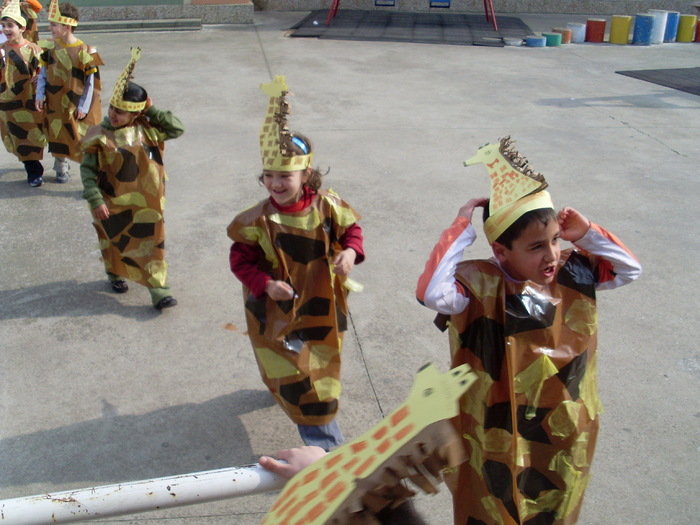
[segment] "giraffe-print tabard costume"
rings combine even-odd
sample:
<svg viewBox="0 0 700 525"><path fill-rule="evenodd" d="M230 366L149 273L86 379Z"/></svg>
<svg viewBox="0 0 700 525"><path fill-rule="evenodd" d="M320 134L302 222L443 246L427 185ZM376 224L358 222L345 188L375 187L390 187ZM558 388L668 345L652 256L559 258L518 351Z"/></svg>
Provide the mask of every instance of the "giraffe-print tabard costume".
<svg viewBox="0 0 700 525"><path fill-rule="evenodd" d="M235 242L260 246L262 254L257 266L277 280L287 281L297 293L295 298L284 301L273 301L265 294L258 300L243 286L248 332L263 380L280 405L295 423L306 425L323 425L333 420L338 409L338 400L341 390L340 378L342 338L347 326L347 308L348 278L333 274L331 261L342 248L339 241L347 229L361 217L345 202L332 192L320 190L310 206L299 212L281 213L266 199L238 215L227 228L228 236Z"/></svg>

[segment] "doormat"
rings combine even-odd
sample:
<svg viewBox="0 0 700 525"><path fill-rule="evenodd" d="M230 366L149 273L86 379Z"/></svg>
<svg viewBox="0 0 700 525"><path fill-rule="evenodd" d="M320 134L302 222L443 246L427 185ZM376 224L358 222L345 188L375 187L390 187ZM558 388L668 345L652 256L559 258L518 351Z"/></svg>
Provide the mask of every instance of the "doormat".
<svg viewBox="0 0 700 525"><path fill-rule="evenodd" d="M488 22L483 14L388 12L384 11L339 10L336 17L332 19L330 25L325 25L329 10L318 10L313 12L291 28L290 37L311 37L329 39L363 41L375 41L494 46L504 46L504 38L524 39L534 33L519 17L497 16L498 31L494 31L492 24Z"/></svg>
<svg viewBox="0 0 700 525"><path fill-rule="evenodd" d="M664 69L620 71L616 71L616 73L670 88L700 96L700 67L692 68Z"/></svg>

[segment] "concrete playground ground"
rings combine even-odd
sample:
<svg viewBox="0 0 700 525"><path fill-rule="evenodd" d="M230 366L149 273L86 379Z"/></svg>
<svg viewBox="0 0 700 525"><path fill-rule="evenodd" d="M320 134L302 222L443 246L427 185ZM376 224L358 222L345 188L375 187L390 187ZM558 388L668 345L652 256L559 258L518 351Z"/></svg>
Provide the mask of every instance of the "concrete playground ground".
<svg viewBox="0 0 700 525"><path fill-rule="evenodd" d="M301 444L295 428L277 408L261 382L245 330L240 284L229 271L226 227L237 212L267 196L255 179L260 170L258 133L267 102L258 85L284 73L293 92L291 126L315 140L317 165L331 168L323 187L334 189L361 213L367 259L352 274L366 289L350 298L351 324L344 345L344 385L339 422L349 440L358 436L403 402L417 369L428 361L447 371L449 358L446 336L432 326L433 313L415 302L414 287L431 248L468 198L488 194L486 170L462 165L482 145L510 134L534 168L546 175L555 204L573 206L620 237L639 257L645 271L637 283L599 295L599 390L606 408L580 524L697 524L700 513L700 419L699 240L694 228L700 191L700 97L615 74L619 70L697 67L700 45L675 43L648 47L583 44L541 49L360 42L288 38L285 30L307 14L302 12L259 12L253 25L205 26L200 32L78 33L102 54L103 106L106 110L115 78L128 60L130 44L143 48L134 80L147 88L157 108L170 109L184 121L187 133L166 145L168 278L180 305L160 313L152 308L146 290L134 284L126 295L114 295L107 286L75 163L68 184L55 184L48 154L44 186L30 189L21 165L10 153L0 155L0 500L254 463L260 455ZM107 523L246 525L259 523L275 497L268 494L103 520ZM451 524L450 499L446 489L436 496L417 496L417 507L434 524ZM522 19L537 33L581 17L526 15ZM490 255L482 234L468 257Z"/></svg>

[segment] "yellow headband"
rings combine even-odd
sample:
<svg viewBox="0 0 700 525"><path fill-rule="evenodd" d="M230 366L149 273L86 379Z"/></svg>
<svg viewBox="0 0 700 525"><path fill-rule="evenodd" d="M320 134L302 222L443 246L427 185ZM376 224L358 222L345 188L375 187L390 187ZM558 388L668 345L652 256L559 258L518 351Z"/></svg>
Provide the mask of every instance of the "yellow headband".
<svg viewBox="0 0 700 525"><path fill-rule="evenodd" d="M284 76L279 75L274 77L271 83L261 84L260 89L270 97L267 112L260 133L260 147L263 166L264 170L291 172L305 169L311 166L313 154L295 154L292 148L293 135L287 127L287 117L290 113L290 106L286 99L288 91Z"/></svg>
<svg viewBox="0 0 700 525"><path fill-rule="evenodd" d="M113 90L110 105L121 110L131 112L140 112L146 107L146 101L138 102L127 101L123 99L124 94L128 83L132 77L132 74L137 61L139 60L141 50L138 46L137 48L131 48L131 59L117 80Z"/></svg>
<svg viewBox="0 0 700 525"><path fill-rule="evenodd" d="M74 27L78 26L78 20L73 18L62 15L59 8L57 0L52 0L49 6L48 17L49 21Z"/></svg>
<svg viewBox="0 0 700 525"><path fill-rule="evenodd" d="M542 208L554 208L550 196L545 190L547 184L543 176L530 168L527 160L511 147L513 143L509 136L499 140L499 144L488 144L479 149L476 155L464 162L465 166L481 163L487 168L490 177L491 191L489 206L490 215L484 225L484 230L488 240L491 244L498 239L502 233L526 212Z"/></svg>
<svg viewBox="0 0 700 525"><path fill-rule="evenodd" d="M20 0L12 0L2 11L0 18L9 18L17 22L20 26L25 27L27 23L25 19L22 15L20 8Z"/></svg>

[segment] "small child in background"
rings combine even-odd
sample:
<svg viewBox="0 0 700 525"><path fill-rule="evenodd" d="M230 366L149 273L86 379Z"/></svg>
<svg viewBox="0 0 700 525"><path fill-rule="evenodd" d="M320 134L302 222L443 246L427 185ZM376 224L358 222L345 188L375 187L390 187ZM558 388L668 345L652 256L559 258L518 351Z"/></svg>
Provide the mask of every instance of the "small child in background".
<svg viewBox="0 0 700 525"><path fill-rule="evenodd" d="M102 65L102 61L94 49L75 37L74 30L78 24L79 14L78 9L70 3L63 3L59 6L56 0L51 0L48 17L50 29L53 39L39 41L43 51L41 58L42 69L37 86L36 106L39 111L46 110L44 130L47 137L49 151L53 156L57 183L66 183L69 179L69 159L80 162L82 158L79 142L89 127L99 124L102 118L100 93L101 87L98 65Z"/></svg>
<svg viewBox="0 0 700 525"><path fill-rule="evenodd" d="M117 81L111 98L108 117L98 126L91 128L81 142L84 155L81 165L81 176L84 189L83 195L92 210L105 268L113 291L117 293L128 292L127 278L149 288L153 306L158 310L175 306L177 302L166 283L167 265L164 259L165 235L163 211L166 174L163 163L164 141L179 137L184 131L183 123L168 111L157 110L143 88L129 81L135 65L140 56L140 48L134 48L129 63Z"/></svg>
<svg viewBox="0 0 700 525"><path fill-rule="evenodd" d="M342 338L347 326L347 293L354 283L347 278L354 265L364 261L362 230L358 224L359 215L333 192L320 190L322 173L312 167L312 146L308 139L287 129L286 123L289 107L286 97L288 90L283 76L278 76L260 88L270 97L268 110L260 135L263 171L259 181L269 193L270 197L236 216L226 230L233 242L230 253L230 269L242 283L248 332L263 380L281 407L296 424L304 443L328 450L342 444L344 437L335 419L341 388L340 378Z"/></svg>
<svg viewBox="0 0 700 525"><path fill-rule="evenodd" d="M505 137L499 144L488 144L464 164L484 163L491 177L491 197L468 200L434 248L416 287L419 302L440 313L435 323L448 330L453 367L468 363L480 378L461 402L461 413L453 422L470 460L460 466L450 486L453 498L455 524L500 523L505 524L530 523L560 525L576 523L589 477L602 407L597 395L596 376L597 315L596 291L613 289L635 280L642 271L636 257L613 235L568 206L556 213L542 175L533 171ZM494 259L461 261L464 250L477 239L471 216L477 207L484 207L484 231L494 254ZM574 249L560 250L559 239L574 243Z"/></svg>
<svg viewBox="0 0 700 525"><path fill-rule="evenodd" d="M42 128L44 115L35 109L35 82L39 69L41 49L24 38L23 31L27 23L20 11L19 0L12 0L6 3L1 15L3 34L7 39L0 47L0 68L2 75L0 86L0 132L7 151L16 155L25 167L28 182L33 188L43 185L43 166L41 162L46 141Z"/></svg>

